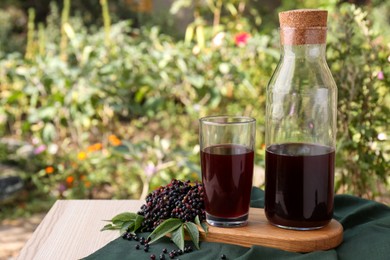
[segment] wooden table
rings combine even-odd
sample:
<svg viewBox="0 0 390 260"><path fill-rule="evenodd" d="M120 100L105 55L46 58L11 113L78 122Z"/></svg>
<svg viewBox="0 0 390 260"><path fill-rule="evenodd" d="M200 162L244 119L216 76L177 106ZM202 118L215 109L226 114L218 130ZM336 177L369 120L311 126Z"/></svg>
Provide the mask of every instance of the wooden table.
<svg viewBox="0 0 390 260"><path fill-rule="evenodd" d="M100 232L100 229L107 223L101 220L108 220L117 214L126 211L137 212L143 203L141 200L60 200L55 203L36 230L31 238L26 244L21 251L18 259L23 260L30 260L28 259L40 260L57 259L55 260L65 259L69 260L82 258L87 256L94 252L119 236L119 231L108 231Z"/></svg>

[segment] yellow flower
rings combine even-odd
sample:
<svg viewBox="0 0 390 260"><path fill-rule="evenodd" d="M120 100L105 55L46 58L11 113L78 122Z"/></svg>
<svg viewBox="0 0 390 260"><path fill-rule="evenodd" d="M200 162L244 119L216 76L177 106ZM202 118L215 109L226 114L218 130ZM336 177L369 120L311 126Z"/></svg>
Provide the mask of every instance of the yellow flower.
<svg viewBox="0 0 390 260"><path fill-rule="evenodd" d="M54 172L54 168L51 166L49 166L45 168L45 172L48 174L52 174Z"/></svg>
<svg viewBox="0 0 390 260"><path fill-rule="evenodd" d="M112 145L117 146L121 145L122 142L121 141L116 135L110 135L108 138L108 139Z"/></svg>
<svg viewBox="0 0 390 260"><path fill-rule="evenodd" d="M86 188L89 188L91 186L91 182L89 181L85 181L84 184Z"/></svg>
<svg viewBox="0 0 390 260"><path fill-rule="evenodd" d="M81 160L85 160L87 156L88 155L84 152L79 152L77 156L78 159Z"/></svg>

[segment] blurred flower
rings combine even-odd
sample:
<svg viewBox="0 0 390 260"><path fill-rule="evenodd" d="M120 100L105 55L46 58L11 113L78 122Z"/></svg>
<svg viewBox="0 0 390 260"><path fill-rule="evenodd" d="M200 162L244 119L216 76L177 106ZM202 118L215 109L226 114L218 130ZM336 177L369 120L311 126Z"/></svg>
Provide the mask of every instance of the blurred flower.
<svg viewBox="0 0 390 260"><path fill-rule="evenodd" d="M84 184L85 187L88 188L91 186L91 182L89 181L85 181Z"/></svg>
<svg viewBox="0 0 390 260"><path fill-rule="evenodd" d="M88 152L93 152L98 151L102 149L102 145L101 143L98 143L94 144L90 146L87 148Z"/></svg>
<svg viewBox="0 0 390 260"><path fill-rule="evenodd" d="M245 32L240 33L236 34L234 40L236 45L240 47L245 46L247 44L249 37L250 39L250 34Z"/></svg>
<svg viewBox="0 0 390 260"><path fill-rule="evenodd" d="M71 185L73 183L74 179L74 177L72 176L68 176L66 179L66 183L69 185Z"/></svg>
<svg viewBox="0 0 390 260"><path fill-rule="evenodd" d="M156 173L157 169L155 165L153 164L155 163L149 162L148 163L146 167L144 167L144 171L146 175L146 176L151 177Z"/></svg>
<svg viewBox="0 0 390 260"><path fill-rule="evenodd" d="M77 156L78 159L81 160L85 160L87 156L88 155L84 152L79 152Z"/></svg>
<svg viewBox="0 0 390 260"><path fill-rule="evenodd" d="M377 75L378 80L384 80L384 75L383 71L379 71Z"/></svg>
<svg viewBox="0 0 390 260"><path fill-rule="evenodd" d="M62 183L60 185L59 183L58 190L61 194L62 193L67 189L65 185Z"/></svg>
<svg viewBox="0 0 390 260"><path fill-rule="evenodd" d="M82 180L86 180L86 176L85 175L81 175L80 178Z"/></svg>
<svg viewBox="0 0 390 260"><path fill-rule="evenodd" d="M383 141L387 139L387 137L386 133L379 133L377 137L380 141Z"/></svg>
<svg viewBox="0 0 390 260"><path fill-rule="evenodd" d="M32 138L32 144L34 145L38 145L36 144L40 143L40 139L35 137Z"/></svg>
<svg viewBox="0 0 390 260"><path fill-rule="evenodd" d="M108 138L109 141L112 145L117 146L121 145L122 142L121 141L116 135L110 135Z"/></svg>
<svg viewBox="0 0 390 260"><path fill-rule="evenodd" d="M199 54L201 49L199 49L201 48L197 45L193 47L192 52L194 55L195 55Z"/></svg>
<svg viewBox="0 0 390 260"><path fill-rule="evenodd" d="M50 144L47 149L50 154L55 154L57 153L59 148L57 144Z"/></svg>
<svg viewBox="0 0 390 260"><path fill-rule="evenodd" d="M45 172L48 174L52 174L54 172L54 168L51 166L49 166L45 168Z"/></svg>
<svg viewBox="0 0 390 260"><path fill-rule="evenodd" d="M199 112L201 109L201 105L199 104L195 104L194 103L193 108L196 112Z"/></svg>
<svg viewBox="0 0 390 260"><path fill-rule="evenodd" d="M223 32L219 32L212 40L212 44L216 47L217 47L221 46L225 37L225 33Z"/></svg>
<svg viewBox="0 0 390 260"><path fill-rule="evenodd" d="M33 153L36 155L37 155L45 151L46 150L46 146L42 144L43 145L40 145L34 149Z"/></svg>
<svg viewBox="0 0 390 260"><path fill-rule="evenodd" d="M263 145L262 143L261 148L263 151L266 147L266 145L264 144Z"/></svg>

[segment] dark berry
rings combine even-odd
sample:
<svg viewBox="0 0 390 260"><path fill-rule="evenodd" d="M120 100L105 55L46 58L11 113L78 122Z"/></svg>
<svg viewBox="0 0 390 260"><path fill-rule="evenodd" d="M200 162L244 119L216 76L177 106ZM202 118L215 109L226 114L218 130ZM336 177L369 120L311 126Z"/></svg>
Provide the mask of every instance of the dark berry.
<svg viewBox="0 0 390 260"><path fill-rule="evenodd" d="M226 259L226 255L224 254L223 253L220 257L220 259Z"/></svg>
<svg viewBox="0 0 390 260"><path fill-rule="evenodd" d="M162 251L163 253L167 253L168 251L165 247Z"/></svg>
<svg viewBox="0 0 390 260"><path fill-rule="evenodd" d="M183 253L184 252L180 249L177 251L179 255L182 255Z"/></svg>
<svg viewBox="0 0 390 260"><path fill-rule="evenodd" d="M144 251L147 252L149 251L149 248L148 247L144 247Z"/></svg>
<svg viewBox="0 0 390 260"><path fill-rule="evenodd" d="M140 245L138 244L135 246L136 250L139 250L140 249Z"/></svg>
<svg viewBox="0 0 390 260"><path fill-rule="evenodd" d="M172 259L176 256L172 253L169 253L170 260L171 259Z"/></svg>
<svg viewBox="0 0 390 260"><path fill-rule="evenodd" d="M204 201L204 191L202 184L198 182L192 185L189 181L182 182L174 179L168 185L160 187L149 194L146 198L146 204L142 205L139 214L145 217L141 225L145 231L153 231L163 220L173 217L179 218L185 221L193 221L198 214L200 222L201 221L205 220Z"/></svg>
<svg viewBox="0 0 390 260"><path fill-rule="evenodd" d="M150 257L150 259L155 260L156 258L157 257L153 254L151 254Z"/></svg>
<svg viewBox="0 0 390 260"><path fill-rule="evenodd" d="M149 248L151 246L147 243L146 242L144 246L146 247L144 248Z"/></svg>
<svg viewBox="0 0 390 260"><path fill-rule="evenodd" d="M165 255L164 254L160 254L159 259L161 260L165 260Z"/></svg>
<svg viewBox="0 0 390 260"><path fill-rule="evenodd" d="M122 238L124 239L128 239L127 238L128 233L126 232L122 234Z"/></svg>

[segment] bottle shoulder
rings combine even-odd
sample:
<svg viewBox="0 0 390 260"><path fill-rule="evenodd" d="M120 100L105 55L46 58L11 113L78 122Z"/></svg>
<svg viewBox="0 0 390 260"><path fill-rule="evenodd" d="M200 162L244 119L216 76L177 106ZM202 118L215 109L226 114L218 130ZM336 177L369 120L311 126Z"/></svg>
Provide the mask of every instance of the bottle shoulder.
<svg viewBox="0 0 390 260"><path fill-rule="evenodd" d="M281 59L276 68L271 78L267 87L267 90L280 91L284 91L288 92L293 91L306 91L319 88L325 88L336 91L337 87L328 65L324 59L311 61L306 59Z"/></svg>

